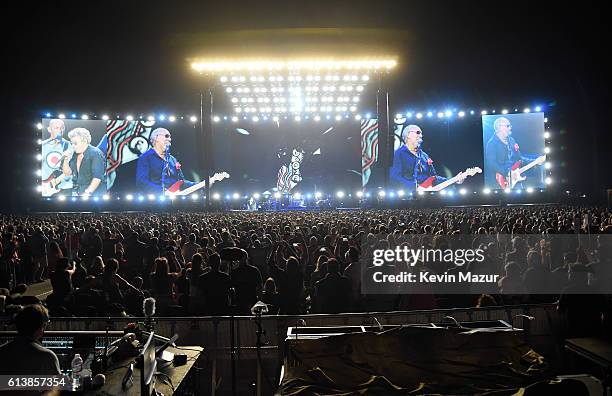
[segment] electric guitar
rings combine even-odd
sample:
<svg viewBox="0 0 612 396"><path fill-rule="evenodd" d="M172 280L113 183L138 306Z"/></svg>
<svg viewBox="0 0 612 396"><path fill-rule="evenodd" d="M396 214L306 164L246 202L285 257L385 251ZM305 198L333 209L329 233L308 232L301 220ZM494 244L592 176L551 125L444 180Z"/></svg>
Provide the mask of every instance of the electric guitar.
<svg viewBox="0 0 612 396"><path fill-rule="evenodd" d="M526 177L521 174L537 165L540 165L545 162L546 156L544 155L537 158L537 159L523 167L520 167L522 161L520 160L514 163L511 168L507 175L503 175L497 171L496 176L496 180L499 185L502 189L509 188L513 188L518 183L526 179Z"/></svg>
<svg viewBox="0 0 612 396"><path fill-rule="evenodd" d="M441 183L434 186L433 185L436 179L436 176L432 176L427 179L423 182L417 186L417 191L439 191L453 184L458 182L460 178L464 178L468 176L473 176L478 173L482 172L481 168L477 167L468 168L463 172L461 172L455 176Z"/></svg>
<svg viewBox="0 0 612 396"><path fill-rule="evenodd" d="M50 197L62 190L56 187L62 182L60 181L54 184L55 179L63 175L61 171L56 170L49 175L49 177L44 180L42 180L41 185L42 188L41 191L43 197Z"/></svg>
<svg viewBox="0 0 612 396"><path fill-rule="evenodd" d="M200 182L194 185L183 190L180 189L184 185L184 180L179 180L170 186L166 191L166 195L179 196L188 195L202 188L206 185L206 180ZM230 177L230 175L226 172L220 172L214 174L210 179L210 185L218 181L220 181Z"/></svg>

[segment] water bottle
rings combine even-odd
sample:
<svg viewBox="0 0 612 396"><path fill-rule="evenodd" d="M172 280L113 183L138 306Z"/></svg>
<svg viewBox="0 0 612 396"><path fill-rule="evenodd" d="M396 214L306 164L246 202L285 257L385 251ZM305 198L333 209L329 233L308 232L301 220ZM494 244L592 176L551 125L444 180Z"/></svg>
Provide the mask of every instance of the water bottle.
<svg viewBox="0 0 612 396"><path fill-rule="evenodd" d="M83 360L80 355L81 354L77 353L72 360L71 364L73 384L74 389L77 389L80 385L81 374L83 367Z"/></svg>

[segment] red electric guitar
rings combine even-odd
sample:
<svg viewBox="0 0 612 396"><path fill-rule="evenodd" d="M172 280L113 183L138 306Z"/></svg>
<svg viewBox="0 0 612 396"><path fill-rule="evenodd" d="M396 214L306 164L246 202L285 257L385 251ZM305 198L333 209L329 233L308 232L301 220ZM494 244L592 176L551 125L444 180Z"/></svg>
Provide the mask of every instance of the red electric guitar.
<svg viewBox="0 0 612 396"><path fill-rule="evenodd" d="M183 180L179 180L169 187L166 191L166 195L172 195L177 196L188 195L202 188L206 185L206 180L202 181L188 188L181 190L182 185L183 186L184 182ZM214 174L210 179L210 185L218 181L220 181L230 177L230 175L226 172L220 172Z"/></svg>
<svg viewBox="0 0 612 396"><path fill-rule="evenodd" d="M527 165L521 168L522 161L520 160L514 163L507 175L503 175L497 171L496 175L496 180L499 186L503 189L509 188L513 188L517 183L522 181L527 178L521 174L535 166L544 163L546 156L542 155L535 160Z"/></svg>
<svg viewBox="0 0 612 396"><path fill-rule="evenodd" d="M419 185L417 187L417 191L439 191L453 184L458 182L461 177L473 176L478 173L482 172L481 168L477 167L472 167L474 168L469 168L444 182L438 184L434 186L433 185L436 179L436 176L432 176L427 179Z"/></svg>

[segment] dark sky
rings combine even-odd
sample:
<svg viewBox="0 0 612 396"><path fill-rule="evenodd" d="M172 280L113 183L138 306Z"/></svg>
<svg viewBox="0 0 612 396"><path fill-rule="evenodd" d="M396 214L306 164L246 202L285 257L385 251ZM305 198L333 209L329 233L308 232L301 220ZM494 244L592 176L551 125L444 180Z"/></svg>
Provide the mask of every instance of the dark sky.
<svg viewBox="0 0 612 396"><path fill-rule="evenodd" d="M125 1L84 2L56 1L10 3L3 4L5 53L3 72L7 78L8 94L4 95L12 129L3 131L16 146L10 160L19 195L30 195L33 141L32 125L42 110L102 113L149 113L162 110L180 113L197 113L198 89L182 55L168 45L168 39L178 34L244 30L302 28L369 28L406 30L412 38L400 54L404 63L398 69L390 87L391 111L451 105L467 108L497 108L547 103L557 147L552 161L559 163L556 172L564 182L559 188L592 191L611 186L608 113L610 63L606 55L609 45L607 13L595 2L562 2L434 1L227 1L190 2L184 1L145 2Z"/></svg>

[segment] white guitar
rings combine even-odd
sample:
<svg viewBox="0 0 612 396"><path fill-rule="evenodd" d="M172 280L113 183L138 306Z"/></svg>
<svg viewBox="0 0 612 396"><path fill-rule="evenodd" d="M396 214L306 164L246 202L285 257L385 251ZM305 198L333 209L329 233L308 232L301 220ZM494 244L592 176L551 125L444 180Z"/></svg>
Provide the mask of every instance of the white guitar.
<svg viewBox="0 0 612 396"><path fill-rule="evenodd" d="M200 182L194 185L183 190L180 190L184 183L184 180L179 180L168 188L165 193L170 196L181 196L188 195L206 186L206 180ZM220 172L214 174L209 180L211 185L216 182L223 180L231 176L226 172Z"/></svg>

